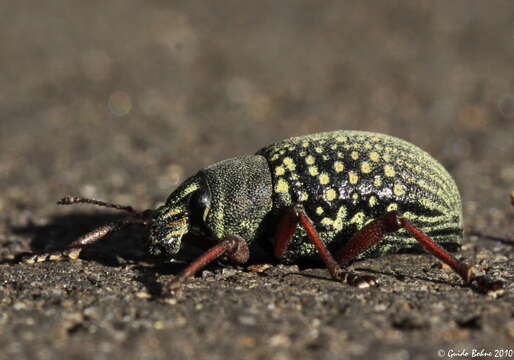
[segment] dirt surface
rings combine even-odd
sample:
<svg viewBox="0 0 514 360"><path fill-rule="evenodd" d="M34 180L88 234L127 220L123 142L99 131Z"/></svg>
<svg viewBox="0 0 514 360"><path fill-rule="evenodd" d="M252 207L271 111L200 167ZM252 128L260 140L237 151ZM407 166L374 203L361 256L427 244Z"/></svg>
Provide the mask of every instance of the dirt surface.
<svg viewBox="0 0 514 360"><path fill-rule="evenodd" d="M513 270L514 248L514 210L509 199L514 187L514 40L514 3L510 1L472 1L316 2L306 1L212 2L119 0L115 1L16 1L0 10L0 280L0 359L367 359L418 359L471 358L474 350L510 358L497 350L514 348ZM229 265L209 267L175 294L164 294L166 287L184 264L160 264L144 255L143 232L136 228L112 236L84 252L82 259L68 262L19 263L20 254L60 249L84 232L119 217L117 213L85 206L65 209L54 204L62 195L75 194L131 204L141 209L158 206L185 177L216 160L253 152L274 141L291 136L335 129L360 129L387 133L409 140L434 155L454 176L462 192L466 234L459 254L509 285L501 296L487 296L461 286L461 280L428 255L404 254L359 262L356 266L379 276L379 287L360 290L332 281L324 268L274 266L260 273Z"/></svg>

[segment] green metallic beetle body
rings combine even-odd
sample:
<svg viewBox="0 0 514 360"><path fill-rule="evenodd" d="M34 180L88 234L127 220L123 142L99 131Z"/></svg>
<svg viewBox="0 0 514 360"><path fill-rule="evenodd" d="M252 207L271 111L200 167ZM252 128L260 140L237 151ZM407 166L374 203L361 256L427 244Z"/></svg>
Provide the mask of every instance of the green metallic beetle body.
<svg viewBox="0 0 514 360"><path fill-rule="evenodd" d="M250 245L259 244L263 247L273 243L273 234L283 209L301 204L315 225L320 237L329 249L340 247L365 225L389 211L396 210L437 242L443 244L458 243L462 237L462 212L459 192L454 181L444 168L428 154L412 144L394 137L376 133L357 131L335 131L287 139L263 148L254 155L229 159L210 166L189 179L170 195L165 205L160 208L151 232L150 241L154 254L163 251L172 255L179 251L182 236L191 231L217 239L232 235L240 236ZM316 256L316 249L306 238L305 230L298 224L283 259L287 263ZM361 256L376 256L412 247L417 243L404 229L386 236L382 242ZM192 216L191 199L203 205L201 218Z"/></svg>

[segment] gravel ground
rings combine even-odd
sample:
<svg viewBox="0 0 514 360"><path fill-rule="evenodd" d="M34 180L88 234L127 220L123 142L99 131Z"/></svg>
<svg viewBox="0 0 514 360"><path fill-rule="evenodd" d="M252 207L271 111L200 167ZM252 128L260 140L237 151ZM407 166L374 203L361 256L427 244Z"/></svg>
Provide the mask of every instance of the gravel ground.
<svg viewBox="0 0 514 360"><path fill-rule="evenodd" d="M513 271L514 245L514 210L508 197L514 189L514 40L514 3L510 1L476 1L312 2L308 1L212 2L111 0L107 1L12 1L0 11L0 188L0 359L306 359L413 359L466 358L483 349L481 358L509 356L498 351L514 349ZM291 136L335 129L358 129L382 132L405 138L433 154L454 176L462 192L466 233L460 255L509 285L501 296L484 295L461 286L458 277L439 265L438 261L424 254L401 254L359 262L356 267L378 275L379 287L358 290L331 280L326 269L309 266L273 266L260 273L224 264L211 266L165 301L161 300L166 287L184 264L163 264L146 256L139 228L113 235L85 251L78 261L25 264L18 261L22 254L60 249L82 233L118 217L116 213L88 207L60 208L54 202L65 194L77 194L150 208L159 204L186 176L217 160L253 152L271 142Z"/></svg>

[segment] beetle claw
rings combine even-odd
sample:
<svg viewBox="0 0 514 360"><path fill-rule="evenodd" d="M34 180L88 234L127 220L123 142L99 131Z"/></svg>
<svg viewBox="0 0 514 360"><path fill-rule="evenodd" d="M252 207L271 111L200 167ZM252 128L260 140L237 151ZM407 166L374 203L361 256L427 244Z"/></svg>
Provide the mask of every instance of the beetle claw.
<svg viewBox="0 0 514 360"><path fill-rule="evenodd" d="M345 282L351 286L354 286L360 288L368 288L372 286L377 285L377 280L374 276L357 274L350 272L344 272L344 273L340 275L341 281Z"/></svg>

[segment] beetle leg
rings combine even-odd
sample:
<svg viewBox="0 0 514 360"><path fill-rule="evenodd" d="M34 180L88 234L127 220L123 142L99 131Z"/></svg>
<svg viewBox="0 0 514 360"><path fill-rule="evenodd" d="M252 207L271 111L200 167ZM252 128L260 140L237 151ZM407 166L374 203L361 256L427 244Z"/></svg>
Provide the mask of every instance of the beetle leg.
<svg viewBox="0 0 514 360"><path fill-rule="evenodd" d="M249 249L245 240L238 236L227 236L224 240L211 248L186 267L180 274L176 276L171 285L171 288L179 287L184 280L193 275L199 270L211 262L224 254L231 260L237 263L246 263L249 258Z"/></svg>
<svg viewBox="0 0 514 360"><path fill-rule="evenodd" d="M493 281L483 276L475 276L473 273L473 268L465 263L458 260L451 254L442 248L429 237L417 228L408 220L400 216L394 211L392 211L366 225L352 237L352 238L342 249L337 252L335 257L339 263L343 265L348 263L352 259L382 240L386 234L396 231L402 228L406 229L412 236L424 246L427 251L452 268L464 281L465 285L471 285L474 281L483 291L495 291L499 290L503 287L503 283L499 281Z"/></svg>
<svg viewBox="0 0 514 360"><path fill-rule="evenodd" d="M301 205L297 205L286 209L279 223L276 237L274 254L279 258L283 255L298 223L306 230L309 238L316 248L326 266L333 278L347 283L350 285L360 287L367 287L375 283L375 277L367 275L360 275L347 271L343 271L320 238L312 222Z"/></svg>
<svg viewBox="0 0 514 360"><path fill-rule="evenodd" d="M137 224L148 225L151 219L142 215L146 213L142 213L126 217L119 221L101 226L83 235L69 244L66 250L62 251L57 251L49 253L30 255L22 259L23 262L30 263L49 261L59 261L68 258L73 260L78 258L83 247L97 242L111 232L117 231L126 226L132 224Z"/></svg>

